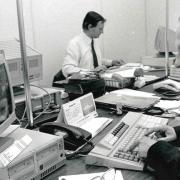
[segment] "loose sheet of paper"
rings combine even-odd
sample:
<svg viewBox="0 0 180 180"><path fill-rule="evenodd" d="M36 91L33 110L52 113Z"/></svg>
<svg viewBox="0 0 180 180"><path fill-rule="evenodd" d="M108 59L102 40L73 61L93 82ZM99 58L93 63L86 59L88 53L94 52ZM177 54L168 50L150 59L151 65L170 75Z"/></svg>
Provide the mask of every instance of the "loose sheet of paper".
<svg viewBox="0 0 180 180"><path fill-rule="evenodd" d="M71 175L63 176L59 177L59 180L90 180L95 177L98 176L104 175L102 174L105 172L100 172L102 173L95 173L85 174ZM120 170L116 170L116 175L114 180L124 180L122 174Z"/></svg>
<svg viewBox="0 0 180 180"><path fill-rule="evenodd" d="M179 109L180 107L180 101L178 100L179 101L173 100L161 100L154 106L159 107L165 110L172 109Z"/></svg>

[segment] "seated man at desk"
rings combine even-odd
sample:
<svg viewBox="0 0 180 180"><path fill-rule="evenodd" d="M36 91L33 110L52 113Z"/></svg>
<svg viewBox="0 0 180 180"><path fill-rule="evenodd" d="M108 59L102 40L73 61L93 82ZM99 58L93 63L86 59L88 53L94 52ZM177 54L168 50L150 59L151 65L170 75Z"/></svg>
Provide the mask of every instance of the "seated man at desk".
<svg viewBox="0 0 180 180"><path fill-rule="evenodd" d="M130 148L130 150L135 149L133 148L138 147L139 154L142 158L146 158L146 165L154 169L157 177L157 180L179 180L180 178L180 148L179 150L180 144L180 126L178 126L174 128L170 126L164 126L162 127L158 127L150 129L147 132L143 138L133 144ZM146 136L154 132L160 132L165 135L156 140L152 139Z"/></svg>
<svg viewBox="0 0 180 180"><path fill-rule="evenodd" d="M102 33L103 33L104 25L106 21L104 17L103 17L99 14L93 11L89 11L86 15L83 21L82 27L83 31L77 36L73 38L70 42L68 46L66 55L63 63L62 70L64 76L67 77L72 75L75 73L77 73L85 71L90 71L94 70L98 72L106 68L106 66L113 66L113 65L117 66L124 64L124 60L111 60L103 59L101 56L101 51L99 46L97 40Z"/></svg>

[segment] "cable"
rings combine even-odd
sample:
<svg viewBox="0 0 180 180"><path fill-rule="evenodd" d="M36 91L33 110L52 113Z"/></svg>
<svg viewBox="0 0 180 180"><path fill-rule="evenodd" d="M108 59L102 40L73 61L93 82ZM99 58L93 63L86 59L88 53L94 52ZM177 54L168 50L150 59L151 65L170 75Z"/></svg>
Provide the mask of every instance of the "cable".
<svg viewBox="0 0 180 180"><path fill-rule="evenodd" d="M22 127L22 122L24 119L25 114L27 106L26 106L23 113L22 117L19 119L16 115L16 120L18 121L21 127Z"/></svg>
<svg viewBox="0 0 180 180"><path fill-rule="evenodd" d="M23 119L24 119L27 107L26 105L23 113L23 114L21 118L21 121L23 121Z"/></svg>
<svg viewBox="0 0 180 180"><path fill-rule="evenodd" d="M89 153L94 147L94 146L93 142L89 141L88 141L85 139L84 138L85 144L81 146L76 150L72 153L68 154L64 154L66 155L66 159L69 160L74 158L78 156L76 155L85 155ZM89 145L91 146L88 146Z"/></svg>
<svg viewBox="0 0 180 180"><path fill-rule="evenodd" d="M145 110L144 109L144 113L150 115L161 115L165 112L164 111L163 109L159 107L153 107L155 106L149 108Z"/></svg>
<svg viewBox="0 0 180 180"><path fill-rule="evenodd" d="M21 127L21 122L19 118L17 116L16 119L20 125Z"/></svg>
<svg viewBox="0 0 180 180"><path fill-rule="evenodd" d="M43 110L43 111L39 113L39 116L38 114L35 118L34 116L34 120L41 116L44 112L47 112L45 111L49 108L52 98L51 100L51 96L48 91L41 87L34 85L29 85L32 86L36 87L44 91L45 93L46 91L46 93L49 97L49 101L47 105Z"/></svg>
<svg viewBox="0 0 180 180"><path fill-rule="evenodd" d="M43 112L43 114L50 114L56 112L60 112L60 108L57 108L57 109L49 111Z"/></svg>
<svg viewBox="0 0 180 180"><path fill-rule="evenodd" d="M31 84L30 86L33 86L38 88L44 91L49 97L49 101L45 108L44 108L42 112L40 112L37 116L32 119L35 120L43 114L45 113L49 113L51 112L47 112L48 107L49 108L51 101L52 101L51 96L48 91L41 87L34 85ZM21 118L22 119L19 119L17 118L19 122L23 121L24 119L27 108L26 106L23 113L23 114ZM26 124L25 129L28 125L28 122L27 125Z"/></svg>

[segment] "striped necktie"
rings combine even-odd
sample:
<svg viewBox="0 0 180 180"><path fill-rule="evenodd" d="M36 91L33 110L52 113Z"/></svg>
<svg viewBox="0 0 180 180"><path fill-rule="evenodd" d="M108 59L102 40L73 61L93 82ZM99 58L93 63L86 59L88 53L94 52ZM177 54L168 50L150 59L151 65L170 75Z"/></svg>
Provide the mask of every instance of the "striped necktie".
<svg viewBox="0 0 180 180"><path fill-rule="evenodd" d="M94 67L95 69L98 65L98 62L96 53L94 47L94 40L92 38L91 46L92 50L93 60Z"/></svg>

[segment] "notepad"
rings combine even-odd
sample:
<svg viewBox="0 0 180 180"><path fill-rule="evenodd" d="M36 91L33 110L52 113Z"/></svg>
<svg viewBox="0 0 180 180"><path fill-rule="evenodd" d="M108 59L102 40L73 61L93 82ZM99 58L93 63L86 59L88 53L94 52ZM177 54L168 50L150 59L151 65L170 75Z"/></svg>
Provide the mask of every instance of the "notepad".
<svg viewBox="0 0 180 180"><path fill-rule="evenodd" d="M82 128L91 133L93 137L103 130L108 124L112 122L112 119L110 118L102 117L98 117L98 112L97 114L96 107L92 92L67 103L62 105L63 115L64 113L64 120L66 124Z"/></svg>

